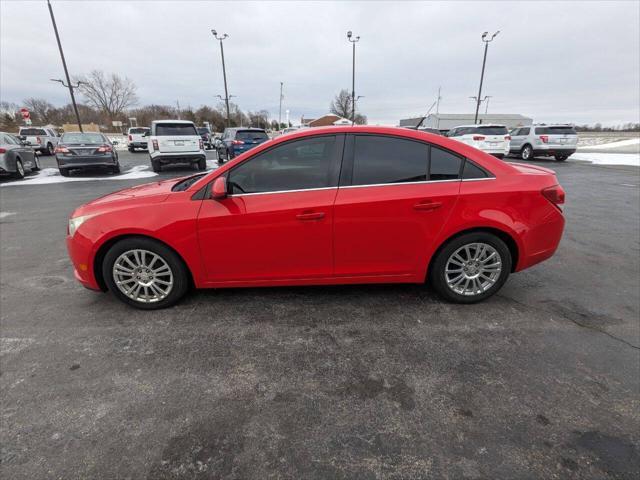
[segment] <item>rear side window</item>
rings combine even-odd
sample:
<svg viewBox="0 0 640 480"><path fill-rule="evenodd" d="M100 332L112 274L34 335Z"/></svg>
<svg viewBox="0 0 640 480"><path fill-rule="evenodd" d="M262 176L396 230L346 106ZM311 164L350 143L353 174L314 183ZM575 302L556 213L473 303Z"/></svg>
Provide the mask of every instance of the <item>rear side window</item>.
<svg viewBox="0 0 640 480"><path fill-rule="evenodd" d="M573 127L569 126L561 126L557 127L536 127L536 134L541 135L577 135L577 133Z"/></svg>
<svg viewBox="0 0 640 480"><path fill-rule="evenodd" d="M462 164L462 158L452 153L434 146L431 147L429 180L452 180L460 178L460 172Z"/></svg>
<svg viewBox="0 0 640 480"><path fill-rule="evenodd" d="M20 130L20 135L29 136L37 136L35 135L47 136L47 132L43 129L33 128L25 128Z"/></svg>
<svg viewBox="0 0 640 480"><path fill-rule="evenodd" d="M361 135L354 138L354 152L352 185L361 185L399 183L425 181L427 177L428 146L422 143L393 137Z"/></svg>
<svg viewBox="0 0 640 480"><path fill-rule="evenodd" d="M473 133L488 135L507 135L509 130L504 126L480 126L476 128Z"/></svg>
<svg viewBox="0 0 640 480"><path fill-rule="evenodd" d="M469 160L465 160L462 177L464 179L473 179L488 178L489 176L484 170L477 166Z"/></svg>
<svg viewBox="0 0 640 480"><path fill-rule="evenodd" d="M331 167L335 160L337 140L335 136L326 136L299 140L280 145L245 162L231 171L229 178L229 186L232 194L254 193L309 189L329 187Z"/></svg>
<svg viewBox="0 0 640 480"><path fill-rule="evenodd" d="M190 124L174 123L176 124L166 123L156 124L156 136L198 136L194 125Z"/></svg>
<svg viewBox="0 0 640 480"><path fill-rule="evenodd" d="M267 140L268 138L267 134L262 131L254 131L247 130L243 131L238 131L235 138L238 140L245 141Z"/></svg>

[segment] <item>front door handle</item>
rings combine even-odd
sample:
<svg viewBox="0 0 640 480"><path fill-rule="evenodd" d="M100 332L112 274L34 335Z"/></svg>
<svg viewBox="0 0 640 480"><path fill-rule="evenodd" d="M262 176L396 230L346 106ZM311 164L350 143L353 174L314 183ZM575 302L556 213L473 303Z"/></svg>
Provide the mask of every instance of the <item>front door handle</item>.
<svg viewBox="0 0 640 480"><path fill-rule="evenodd" d="M324 212L306 212L296 215L297 219L302 221L315 220L319 220L323 218L324 218L325 214Z"/></svg>
<svg viewBox="0 0 640 480"><path fill-rule="evenodd" d="M424 200L415 204L413 208L416 210L423 211L432 211L437 209L441 207L443 203L439 202L436 202L428 200Z"/></svg>

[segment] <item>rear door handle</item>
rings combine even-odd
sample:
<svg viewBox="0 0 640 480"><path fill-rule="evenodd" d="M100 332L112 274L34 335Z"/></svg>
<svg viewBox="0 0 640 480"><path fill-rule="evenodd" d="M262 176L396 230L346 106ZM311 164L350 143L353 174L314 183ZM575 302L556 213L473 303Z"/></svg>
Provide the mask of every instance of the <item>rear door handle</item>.
<svg viewBox="0 0 640 480"><path fill-rule="evenodd" d="M417 203L413 206L415 210L426 211L432 211L437 209L441 207L443 203L439 202L434 202L429 200L425 200Z"/></svg>
<svg viewBox="0 0 640 480"><path fill-rule="evenodd" d="M297 219L302 221L317 220L324 218L325 214L324 212L307 212L296 215Z"/></svg>

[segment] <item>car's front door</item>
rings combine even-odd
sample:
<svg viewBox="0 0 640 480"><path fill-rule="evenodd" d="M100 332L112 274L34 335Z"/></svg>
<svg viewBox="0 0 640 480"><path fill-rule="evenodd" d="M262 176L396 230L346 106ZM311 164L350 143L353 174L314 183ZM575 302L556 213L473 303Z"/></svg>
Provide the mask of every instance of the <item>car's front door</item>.
<svg viewBox="0 0 640 480"><path fill-rule="evenodd" d="M204 200L198 217L198 230L199 244L208 282L213 283L228 282L233 283L282 281L330 277L333 272L333 245L332 241L333 205L336 194L343 142L343 135L328 135L291 141L274 147L243 162L227 173L228 197L221 200Z"/></svg>
<svg viewBox="0 0 640 480"><path fill-rule="evenodd" d="M463 159L445 150L414 140L389 136L365 135L353 135L348 138L339 189L334 208L334 239L335 275L346 277L360 276L407 277L422 274L426 265L427 253L450 214L457 200L460 182L460 171Z"/></svg>

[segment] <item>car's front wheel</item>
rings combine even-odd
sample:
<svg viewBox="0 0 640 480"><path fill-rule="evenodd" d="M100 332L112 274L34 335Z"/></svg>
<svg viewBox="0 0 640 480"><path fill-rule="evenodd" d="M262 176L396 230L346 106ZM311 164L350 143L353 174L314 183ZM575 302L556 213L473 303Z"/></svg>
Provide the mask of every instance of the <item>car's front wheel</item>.
<svg viewBox="0 0 640 480"><path fill-rule="evenodd" d="M151 310L168 307L179 301L187 291L189 283L187 270L183 262L176 253L163 244L149 238L128 238L114 244L104 257L102 268L104 279L110 291L123 302L138 308Z"/></svg>
<svg viewBox="0 0 640 480"><path fill-rule="evenodd" d="M48 143L47 146L47 153L49 156L53 156L55 152L54 146L50 143Z"/></svg>
<svg viewBox="0 0 640 480"><path fill-rule="evenodd" d="M17 158L16 163L16 171L14 174L14 178L21 179L25 178L25 172L24 167L21 160Z"/></svg>
<svg viewBox="0 0 640 480"><path fill-rule="evenodd" d="M521 153L521 159L524 160L532 160L533 158L533 150L531 146L530 145L526 145L522 148Z"/></svg>
<svg viewBox="0 0 640 480"><path fill-rule="evenodd" d="M497 292L506 281L511 271L512 258L508 247L499 237L487 232L472 232L453 239L446 244L436 255L430 267L429 278L431 284L437 293L447 300L457 303L474 303L484 300Z"/></svg>

